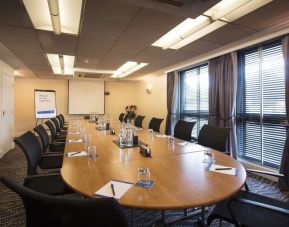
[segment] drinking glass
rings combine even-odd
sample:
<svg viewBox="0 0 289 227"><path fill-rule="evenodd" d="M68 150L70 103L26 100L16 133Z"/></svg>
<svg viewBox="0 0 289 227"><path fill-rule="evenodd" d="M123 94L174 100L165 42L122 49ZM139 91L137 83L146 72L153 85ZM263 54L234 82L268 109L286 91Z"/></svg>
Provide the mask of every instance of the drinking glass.
<svg viewBox="0 0 289 227"><path fill-rule="evenodd" d="M86 149L87 148L90 146L91 146L91 135L87 134L84 134L83 137L83 141L85 145Z"/></svg>
<svg viewBox="0 0 289 227"><path fill-rule="evenodd" d="M153 133L153 129L148 129L148 133L151 133L149 134Z"/></svg>
<svg viewBox="0 0 289 227"><path fill-rule="evenodd" d="M173 144L174 142L174 137L171 135L170 134L167 138L169 144Z"/></svg>
<svg viewBox="0 0 289 227"><path fill-rule="evenodd" d="M96 147L94 146L88 146L87 149L87 154L88 158L96 158Z"/></svg>
<svg viewBox="0 0 289 227"><path fill-rule="evenodd" d="M150 169L147 167L140 167L139 169L138 167L137 174L137 178L138 184L139 184L144 187L149 187L150 185Z"/></svg>
<svg viewBox="0 0 289 227"><path fill-rule="evenodd" d="M204 156L203 163L212 163L214 162L213 153L213 149L209 148L206 148L204 151Z"/></svg>

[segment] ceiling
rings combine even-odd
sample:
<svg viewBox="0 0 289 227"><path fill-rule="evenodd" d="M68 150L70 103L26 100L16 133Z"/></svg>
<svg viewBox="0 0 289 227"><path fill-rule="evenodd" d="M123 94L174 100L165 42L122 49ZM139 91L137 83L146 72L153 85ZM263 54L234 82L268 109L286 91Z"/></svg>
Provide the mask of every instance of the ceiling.
<svg viewBox="0 0 289 227"><path fill-rule="evenodd" d="M16 69L22 76L55 77L44 53L51 53L76 56L75 67L102 70L115 70L128 60L149 63L146 67L130 75L125 79L135 79L171 65L176 64L226 45L282 23L289 20L289 0L276 0L249 14L237 20L178 50L163 50L158 47L151 46L151 44L171 29L188 17L194 18L216 4L219 0L177 0L184 4L180 7L166 4L158 0L84 0L79 36L65 34L57 35L51 32L34 29L21 0L1 0L0 5L0 59Z"/></svg>

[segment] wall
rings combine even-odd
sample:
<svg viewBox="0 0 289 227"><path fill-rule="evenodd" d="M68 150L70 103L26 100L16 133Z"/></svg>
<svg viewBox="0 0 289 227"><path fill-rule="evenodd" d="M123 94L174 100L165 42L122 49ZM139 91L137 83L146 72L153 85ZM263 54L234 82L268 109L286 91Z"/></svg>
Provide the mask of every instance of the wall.
<svg viewBox="0 0 289 227"><path fill-rule="evenodd" d="M14 134L15 136L20 135L26 131L33 129L35 126L36 121L34 111L34 89L47 89L56 90L57 113L62 113L68 118L75 118L75 115L67 116L68 100L68 81L63 79L52 79L30 78L15 78L15 97L14 101L15 105L15 127ZM110 92L111 95L105 96L105 112L110 114L113 119L118 119L119 114L125 110L125 105L136 104L135 91L135 87L134 83L130 82L105 82L105 90Z"/></svg>
<svg viewBox="0 0 289 227"><path fill-rule="evenodd" d="M164 120L161 125L161 132L164 133L165 131L165 121L167 113L166 99L167 97L166 88L167 84L166 75L162 74L163 75L156 75L148 77L137 83L135 87L136 91L136 103L138 108L137 110L137 114L146 116L143 122L144 128L148 128L149 121L152 117L163 118ZM151 86L152 92L151 94L147 94L146 89Z"/></svg>

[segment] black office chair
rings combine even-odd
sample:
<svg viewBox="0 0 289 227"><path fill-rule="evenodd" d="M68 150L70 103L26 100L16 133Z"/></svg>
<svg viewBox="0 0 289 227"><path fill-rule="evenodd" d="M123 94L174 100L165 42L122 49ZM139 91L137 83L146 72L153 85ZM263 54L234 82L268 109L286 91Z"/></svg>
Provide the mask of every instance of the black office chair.
<svg viewBox="0 0 289 227"><path fill-rule="evenodd" d="M199 133L198 140L198 144L226 153L227 142L230 130L230 128L220 127L215 127L204 124Z"/></svg>
<svg viewBox="0 0 289 227"><path fill-rule="evenodd" d="M58 115L62 118L63 124L67 124L67 122L65 120L64 116L61 114Z"/></svg>
<svg viewBox="0 0 289 227"><path fill-rule="evenodd" d="M67 134L67 128L65 129L61 128L61 126L57 118L55 117L56 118L51 118L51 120L53 123L55 127L57 133L63 134Z"/></svg>
<svg viewBox="0 0 289 227"><path fill-rule="evenodd" d="M261 227L284 226L289 226L289 203L253 193L249 191L249 187L246 185L246 191L241 191L236 195L217 204L209 216L207 222L209 226L215 219L224 220L231 223L235 224L237 226L248 226ZM273 176L283 178L288 186L289 188L289 164L288 159L284 167L284 175L276 173L270 172L247 169L247 172L264 174ZM289 133L287 133L287 136L284 149L288 154L289 151Z"/></svg>
<svg viewBox="0 0 289 227"><path fill-rule="evenodd" d="M145 116L138 115L135 120L135 126L140 127L138 128L142 128L142 123L145 117Z"/></svg>
<svg viewBox="0 0 289 227"><path fill-rule="evenodd" d="M52 140L63 141L65 142L66 140L66 136L65 134L61 134L57 133L56 129L53 123L49 120L48 119L45 123L48 127L50 131Z"/></svg>
<svg viewBox="0 0 289 227"><path fill-rule="evenodd" d="M60 115L57 115L56 117L60 125L60 128L64 130L65 130L69 129L65 126L64 127L64 122Z"/></svg>
<svg viewBox="0 0 289 227"><path fill-rule="evenodd" d="M119 116L119 121L122 122L124 121L125 114L123 113L122 112Z"/></svg>
<svg viewBox="0 0 289 227"><path fill-rule="evenodd" d="M179 120L176 124L174 130L174 137L187 141L191 141L191 136L193 128L196 122L188 122L183 120Z"/></svg>
<svg viewBox="0 0 289 227"><path fill-rule="evenodd" d="M153 129L153 131L158 132L160 132L160 126L163 120L164 119L156 118L153 117L150 122L149 125L149 129Z"/></svg>
<svg viewBox="0 0 289 227"><path fill-rule="evenodd" d="M54 226L61 227L93 227L97 226L106 227L128 227L128 222L121 206L114 198L83 198L79 199L60 196L57 197L33 191L21 185L14 180L8 177L1 177L1 182L14 192L20 195L26 211L26 227L50 227Z"/></svg>
<svg viewBox="0 0 289 227"><path fill-rule="evenodd" d="M28 167L27 170L27 175L33 175L38 174L37 169L38 165L41 169L56 169L61 168L63 160L63 155L61 154L42 154L42 149L40 144L36 136L30 131L27 132L20 136L15 138L14 141L21 149L24 153L26 157Z"/></svg>
<svg viewBox="0 0 289 227"><path fill-rule="evenodd" d="M65 146L65 142L61 142L53 141L49 142L49 136L46 130L42 125L39 125L33 129L39 136L41 140L42 144L42 152L44 153L48 151L55 152L61 152L63 153Z"/></svg>

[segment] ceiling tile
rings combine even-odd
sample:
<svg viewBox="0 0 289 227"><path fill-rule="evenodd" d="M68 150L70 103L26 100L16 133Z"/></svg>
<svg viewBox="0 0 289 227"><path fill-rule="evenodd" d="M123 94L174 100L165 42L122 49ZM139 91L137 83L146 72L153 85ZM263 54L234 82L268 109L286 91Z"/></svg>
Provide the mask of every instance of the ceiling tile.
<svg viewBox="0 0 289 227"><path fill-rule="evenodd" d="M99 59L92 58L78 57L77 56L75 63L75 67L80 68L88 68L93 69L97 68L98 62L99 64Z"/></svg>
<svg viewBox="0 0 289 227"><path fill-rule="evenodd" d="M13 26L18 26L30 28L34 28L27 13L25 8L21 3L21 1L17 0L3 0L1 1L0 2L0 25Z"/></svg>
<svg viewBox="0 0 289 227"><path fill-rule="evenodd" d="M171 49L163 50L164 49L157 47L152 46L148 47L144 50L139 53L135 58L138 61L150 63L154 62L159 60L167 55L175 52L176 51Z"/></svg>
<svg viewBox="0 0 289 227"><path fill-rule="evenodd" d="M114 40L116 40L124 30L127 26L127 25L121 23L105 21L95 19L91 18L90 19L86 18L84 18L82 25L81 36L84 37L95 37L106 38Z"/></svg>
<svg viewBox="0 0 289 227"><path fill-rule="evenodd" d="M78 47L76 52L78 57L82 57L91 58L101 59L110 48L113 44L114 42L113 40L90 37L88 38L79 38Z"/></svg>
<svg viewBox="0 0 289 227"><path fill-rule="evenodd" d="M145 48L149 46L145 44L131 42L125 41L116 41L113 45L111 49L111 51L116 52L124 53L132 55L136 55L137 54L141 51L145 49Z"/></svg>
<svg viewBox="0 0 289 227"><path fill-rule="evenodd" d="M134 26L129 26L125 32L120 36L119 40L123 41L127 41L137 43L141 43L145 44L150 45L162 36L163 34L162 32L150 29L143 28Z"/></svg>
<svg viewBox="0 0 289 227"><path fill-rule="evenodd" d="M172 15L155 10L143 8L137 15L133 20L131 24L132 26L145 28L150 29L157 30L163 33L167 32L173 28L186 19L186 17L183 17Z"/></svg>
<svg viewBox="0 0 289 227"><path fill-rule="evenodd" d="M180 50L185 51L190 51L195 53L199 53L199 54L214 50L215 49L221 46L222 45L214 42L207 41L203 39L200 39L187 45L180 49Z"/></svg>
<svg viewBox="0 0 289 227"><path fill-rule="evenodd" d="M203 39L213 42L217 44L227 44L234 41L241 39L253 34L255 32L246 28L231 24L228 24L223 27L205 36Z"/></svg>
<svg viewBox="0 0 289 227"><path fill-rule="evenodd" d="M75 55L76 48L77 42L77 36L70 35L66 34L56 35L53 32L43 31L38 30L37 33L38 38L45 52L48 53L62 54L69 55Z"/></svg>
<svg viewBox="0 0 289 227"><path fill-rule="evenodd" d="M85 9L84 13L85 17L91 18L95 18L103 20L121 23L128 24L138 11L140 9L137 5L128 4L122 1L116 0L97 0L99 1L91 0L87 0Z"/></svg>
<svg viewBox="0 0 289 227"><path fill-rule="evenodd" d="M247 15L233 22L235 23L258 31L267 28L269 28L281 22L288 21L289 19L289 4L288 0L275 0L270 3Z"/></svg>

